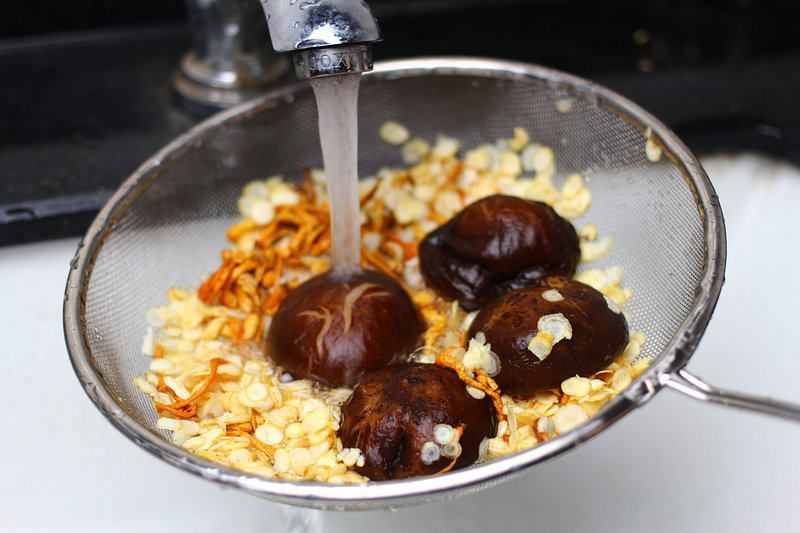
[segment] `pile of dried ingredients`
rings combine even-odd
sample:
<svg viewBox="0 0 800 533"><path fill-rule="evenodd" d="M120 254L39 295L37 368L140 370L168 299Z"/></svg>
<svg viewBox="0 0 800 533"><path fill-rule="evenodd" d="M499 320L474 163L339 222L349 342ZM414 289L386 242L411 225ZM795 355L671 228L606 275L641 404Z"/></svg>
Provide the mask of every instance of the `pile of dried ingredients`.
<svg viewBox="0 0 800 533"><path fill-rule="evenodd" d="M196 289L175 287L167 292L168 303L146 311L148 329L141 351L153 357L146 375L134 379L135 385L152 399L159 416L157 427L170 432L174 443L215 462L266 477L348 483L369 481L351 468L365 461L359 450L343 448L338 433L342 405L352 390L327 388L306 379L295 379L271 363L261 344L273 316L288 293L304 281L328 269L331 237L324 174L321 170L303 171L302 185L294 185L277 175L245 185L238 206L243 218L226 233L233 246L222 251L222 265ZM466 313L453 301L445 301L424 285L419 269L416 246L424 236L476 200L498 193L544 202L569 221L585 215L591 203L591 193L578 173L567 176L560 188L554 185L556 167L553 149L532 142L526 129L515 127L510 138L468 150L459 158L460 142L442 135L433 142L411 136L405 126L387 121L378 132L385 141L400 147L408 169L384 169L359 182L362 232L362 266L387 273L403 284L426 323L422 347L411 356L417 361L433 363L442 352L468 367L490 360L491 348L480 338L464 339L475 313ZM631 331L628 345L615 362L591 377L568 377L559 387L522 398L499 394L501 417L496 436L482 450L484 462L529 447L572 429L587 420L645 369L649 360L639 357L645 338L641 332ZM623 310L632 293L621 286L622 268L591 269L584 265L603 257L613 248L613 236L601 236L593 224L578 228L583 266L574 278L597 289Z"/></svg>

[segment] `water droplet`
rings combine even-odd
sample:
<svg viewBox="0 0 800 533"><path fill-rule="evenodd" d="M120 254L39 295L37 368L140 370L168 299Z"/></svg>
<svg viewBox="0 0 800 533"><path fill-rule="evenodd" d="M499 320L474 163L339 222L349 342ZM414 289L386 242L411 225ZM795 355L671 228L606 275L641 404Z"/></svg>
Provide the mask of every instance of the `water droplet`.
<svg viewBox="0 0 800 533"><path fill-rule="evenodd" d="M236 36L239 32L239 28L238 24L232 23L225 26L224 31L225 35L231 37Z"/></svg>

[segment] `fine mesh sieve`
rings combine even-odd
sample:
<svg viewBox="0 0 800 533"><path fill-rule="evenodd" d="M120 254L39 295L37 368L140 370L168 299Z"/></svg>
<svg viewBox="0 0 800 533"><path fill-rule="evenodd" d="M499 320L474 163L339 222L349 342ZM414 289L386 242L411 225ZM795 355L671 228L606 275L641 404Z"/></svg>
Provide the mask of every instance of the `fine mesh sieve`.
<svg viewBox="0 0 800 533"><path fill-rule="evenodd" d="M124 183L91 226L74 259L65 297L65 332L73 366L88 395L116 427L142 447L161 458L199 476L281 502L322 508L363 509L410 504L481 488L562 453L591 438L666 385L700 398L800 419L800 408L715 390L682 369L695 348L711 314L722 284L725 254L724 226L716 195L699 163L665 126L631 102L590 82L545 68L501 61L447 58L386 62L362 80L359 105L359 172L364 177L384 167L404 167L399 149L378 139L378 127L389 119L401 122L416 136L432 140L440 133L460 140L464 150L510 135L514 126L526 127L534 141L555 150L557 186L571 173L583 174L592 193L592 206L576 227L591 221L604 234L614 234L617 242L609 255L591 267L623 266L623 285L634 292L627 307L632 328L647 334L642 356L653 360L645 372L586 423L568 433L508 457L439 476L352 486L270 480L211 463L169 443L168 435L157 429L152 401L132 384L132 378L146 373L150 359L141 353L146 308L163 303L169 287L195 285L219 266L219 252L228 245L224 232L238 219L237 200L245 183L276 174L299 179L301 167L322 167L314 97L307 83L291 86L215 116L171 143L147 162ZM650 161L644 151L648 133L664 153L656 163Z"/></svg>

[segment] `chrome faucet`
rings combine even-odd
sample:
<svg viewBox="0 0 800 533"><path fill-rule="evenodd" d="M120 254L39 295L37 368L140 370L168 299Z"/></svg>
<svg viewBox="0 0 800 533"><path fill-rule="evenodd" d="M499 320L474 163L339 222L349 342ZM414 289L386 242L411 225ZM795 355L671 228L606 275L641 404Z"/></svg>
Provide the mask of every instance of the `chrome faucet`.
<svg viewBox="0 0 800 533"><path fill-rule="evenodd" d="M363 0L261 0L266 17L273 48L277 52L292 52L296 76L301 79L373 70L373 60L370 44L381 39L379 27L369 8Z"/></svg>
<svg viewBox="0 0 800 533"><path fill-rule="evenodd" d="M381 39L378 26L367 5L362 0L185 0L191 17L194 46L183 58L173 77L173 87L180 103L202 114L239 103L254 97L266 90L286 82L291 67L285 54L273 54L266 39L267 27L275 52L293 52L293 62L299 79L372 70L371 43Z"/></svg>

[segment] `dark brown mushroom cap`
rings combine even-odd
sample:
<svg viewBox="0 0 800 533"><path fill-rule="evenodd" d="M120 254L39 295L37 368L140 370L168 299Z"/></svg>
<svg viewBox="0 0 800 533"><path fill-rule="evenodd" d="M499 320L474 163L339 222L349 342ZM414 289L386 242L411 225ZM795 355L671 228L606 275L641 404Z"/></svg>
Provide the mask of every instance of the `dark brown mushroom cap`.
<svg viewBox="0 0 800 533"><path fill-rule="evenodd" d="M447 424L454 428L461 426L464 432L458 441L462 450L454 468L465 467L477 461L481 440L495 436L497 422L494 407L489 397L478 400L471 396L455 371L432 364L416 363L404 363L379 370L366 376L343 407L341 425L338 433L344 447L360 449L365 459L365 466L355 468L358 472L374 480L398 479L414 476L435 474L448 466L453 459L444 456L426 465L422 460L421 451L426 442L433 441L433 428L439 424Z"/></svg>
<svg viewBox="0 0 800 533"><path fill-rule="evenodd" d="M266 353L294 377L314 379L330 386L352 386L366 373L399 360L417 347L423 326L419 316L409 296L397 282L387 275L373 271L364 270L353 273L330 271L306 281L289 294L273 318L266 340Z"/></svg>
<svg viewBox="0 0 800 533"><path fill-rule="evenodd" d="M527 394L559 386L563 380L576 375L587 377L609 365L625 348L628 341L628 326L623 314L613 310L603 294L588 285L563 277L546 278L544 287L516 290L496 298L480 310L467 333L470 338L482 331L501 364L501 370L494 378L504 393ZM542 316L562 313L571 324L572 338L562 340L554 344L550 353L542 361L527 348L538 332L537 323ZM541 295L549 289L556 289L563 297L561 301L549 301Z"/></svg>
<svg viewBox="0 0 800 533"><path fill-rule="evenodd" d="M473 310L485 305L490 299L514 289L537 286L548 276L555 275L571 276L575 271L580 255L579 241L574 227L546 204L511 196L493 195L471 204L424 238L419 247L420 268L426 283L446 299L458 301L465 310Z"/></svg>

